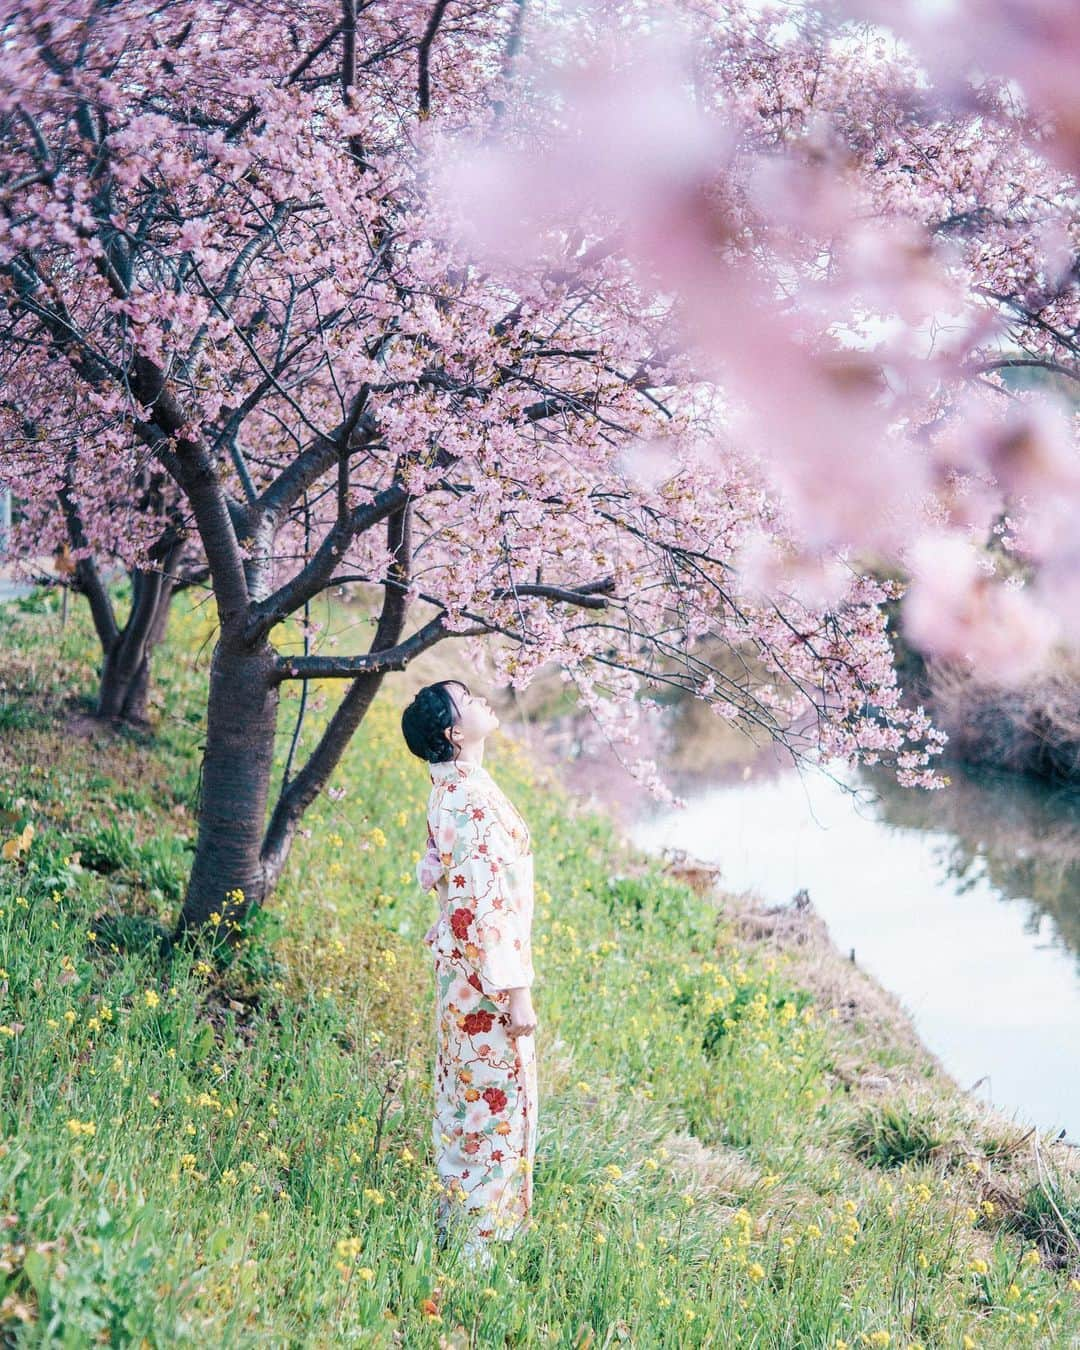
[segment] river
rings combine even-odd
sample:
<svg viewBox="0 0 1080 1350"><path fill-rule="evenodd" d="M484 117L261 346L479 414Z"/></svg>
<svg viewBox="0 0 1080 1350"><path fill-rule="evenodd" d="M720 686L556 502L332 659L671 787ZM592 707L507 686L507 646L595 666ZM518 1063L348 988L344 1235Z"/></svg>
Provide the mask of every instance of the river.
<svg viewBox="0 0 1080 1350"><path fill-rule="evenodd" d="M643 808L633 828L636 841L653 851L675 847L721 867L720 886L732 892L754 891L768 903L785 903L804 887L838 947L901 999L923 1041L955 1080L1019 1122L1080 1140L1080 793L1047 790L1007 775L977 774L947 764L953 784L937 792L899 788L887 773L832 764L831 774L859 792L856 799L818 770L740 771L729 781L683 791L685 808Z"/></svg>

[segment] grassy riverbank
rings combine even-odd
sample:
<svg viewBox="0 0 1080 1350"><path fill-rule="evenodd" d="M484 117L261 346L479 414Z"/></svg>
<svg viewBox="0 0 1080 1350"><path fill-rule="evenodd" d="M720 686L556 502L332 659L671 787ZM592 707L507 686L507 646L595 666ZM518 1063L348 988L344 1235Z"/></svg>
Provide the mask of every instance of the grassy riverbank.
<svg viewBox="0 0 1080 1350"><path fill-rule="evenodd" d="M69 721L94 688L94 651L83 606L74 606L61 635L57 613L0 610L0 837L11 856L0 864L0 1195L3 1334L11 1344L494 1346L508 1344L680 1346L1075 1346L1080 1336L1080 1283L1070 1276L1068 1226L1080 1213L1070 1151L1040 1140L1041 1185L1031 1138L959 1096L912 1037L897 1007L833 953L811 919L750 916L726 898L698 893L631 853L604 818L583 814L507 740L495 747L491 767L533 826L539 887L535 936L541 1092L535 1231L481 1279L433 1248L430 1114L431 973L420 938L432 915L411 874L424 835L425 772L401 747L393 688L378 702L298 844L274 907L229 970L183 956L162 971L147 943L152 921L174 916L192 836L211 611L182 598L155 670L160 722L154 742L86 740ZM287 753L297 702L283 703L279 763ZM316 692L304 743L327 711Z"/></svg>

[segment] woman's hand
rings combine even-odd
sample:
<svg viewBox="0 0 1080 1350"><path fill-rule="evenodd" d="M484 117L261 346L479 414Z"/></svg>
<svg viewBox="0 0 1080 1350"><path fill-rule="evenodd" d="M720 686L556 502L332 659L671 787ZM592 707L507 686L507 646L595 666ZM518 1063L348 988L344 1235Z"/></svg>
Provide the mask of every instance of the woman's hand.
<svg viewBox="0 0 1080 1350"><path fill-rule="evenodd" d="M535 1030L538 1024L532 1002L529 986L509 990L509 1021L508 1033L511 1038L532 1034Z"/></svg>

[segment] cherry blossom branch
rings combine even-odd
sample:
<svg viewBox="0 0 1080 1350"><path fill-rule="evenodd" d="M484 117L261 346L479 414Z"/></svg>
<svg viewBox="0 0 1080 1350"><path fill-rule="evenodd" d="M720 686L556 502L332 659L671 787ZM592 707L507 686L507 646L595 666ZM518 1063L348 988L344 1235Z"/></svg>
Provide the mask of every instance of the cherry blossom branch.
<svg viewBox="0 0 1080 1350"><path fill-rule="evenodd" d="M448 616L445 611L426 623L406 640L383 650L348 656L279 657L274 664L271 682L276 684L288 679L353 678L363 675L400 671L411 661L445 638L452 636L481 636L493 631L490 625L477 623L467 629L451 630L448 625Z"/></svg>
<svg viewBox="0 0 1080 1350"><path fill-rule="evenodd" d="M342 439L352 416L350 412L350 418L345 419L331 432L318 435L303 451L290 461L277 477L268 485L251 505L248 512L252 530L264 518L279 520L297 500L339 461ZM377 442L377 428L372 414L362 414L353 419L353 453L370 448ZM365 390L357 396L358 403L365 398Z"/></svg>
<svg viewBox="0 0 1080 1350"><path fill-rule="evenodd" d="M364 671L354 679L304 766L292 781L288 780L287 766L282 778L282 787L261 847L262 864L275 874L283 863L290 838L304 812L326 784L379 689L386 669ZM407 593L412 561L410 506L407 502L387 519L387 548L391 559L390 572L394 587L384 591L382 608L369 654L391 650L399 645L407 611ZM290 764L299 728L299 717L289 757ZM305 680L301 704L302 709L308 687ZM309 638L305 630L305 653Z"/></svg>
<svg viewBox="0 0 1080 1350"><path fill-rule="evenodd" d="M402 483L396 482L377 494L373 502L357 507L345 517L339 517L306 566L270 596L252 605L245 627L245 637L250 644L257 641L331 582L335 568L340 564L351 541L403 506L410 499L410 493Z"/></svg>
<svg viewBox="0 0 1080 1350"><path fill-rule="evenodd" d="M1003 358L970 363L962 367L964 373L970 375L982 375L1010 368L1033 368L1042 369L1052 373L1059 374L1072 380L1080 382L1080 370L1051 359L1029 358Z"/></svg>

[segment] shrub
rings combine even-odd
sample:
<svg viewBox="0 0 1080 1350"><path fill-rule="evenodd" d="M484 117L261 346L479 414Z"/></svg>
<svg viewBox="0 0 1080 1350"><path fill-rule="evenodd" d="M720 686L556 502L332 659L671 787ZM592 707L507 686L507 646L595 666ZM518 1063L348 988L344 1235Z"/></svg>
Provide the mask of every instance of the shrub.
<svg viewBox="0 0 1080 1350"><path fill-rule="evenodd" d="M866 1162L883 1167L897 1167L909 1162L927 1162L944 1141L932 1122L920 1117L904 1103L874 1104L848 1126L848 1135L855 1153Z"/></svg>

